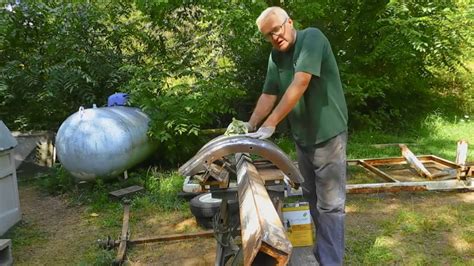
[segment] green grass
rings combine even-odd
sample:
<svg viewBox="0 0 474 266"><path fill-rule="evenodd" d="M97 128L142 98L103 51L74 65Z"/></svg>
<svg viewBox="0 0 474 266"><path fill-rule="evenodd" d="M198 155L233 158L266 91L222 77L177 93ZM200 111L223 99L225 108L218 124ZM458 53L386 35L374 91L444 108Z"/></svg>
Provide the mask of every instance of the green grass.
<svg viewBox="0 0 474 266"><path fill-rule="evenodd" d="M436 192L414 193L358 195L348 195L347 204L349 212L347 216L345 264L350 265L474 265L474 228L472 224L474 213L472 202L466 202L457 198L455 192L453 198L448 194ZM374 131L358 131L349 133L348 148L348 159L396 157L402 156L398 143L405 143L415 155L434 155L455 162L457 145L457 141L462 139L471 144L467 161L474 162L474 121L455 119L448 121L436 114L428 116L423 123L410 132L400 132L388 129L384 132ZM360 167L350 167L351 178L348 183L365 183L384 182ZM293 142L289 138L281 137L275 141L292 159L296 159ZM438 202L438 197L443 198L448 195L450 201Z"/></svg>
<svg viewBox="0 0 474 266"><path fill-rule="evenodd" d="M464 118L464 120L456 119L449 121L436 114L432 114L427 117L422 124L407 132L397 132L397 130L373 131L369 130L365 131L353 131L349 133L347 152L349 159L379 158L382 157L401 157L400 149L397 144L402 143L407 145L411 151L417 155L427 155L432 154L449 160L454 161L456 157L457 141L462 139L471 143L471 150L473 150L474 138L474 120ZM273 141L294 160L297 158L293 141L289 137L281 136ZM474 152L469 152L468 161L474 161ZM379 145L377 144L393 144L391 145Z"/></svg>
<svg viewBox="0 0 474 266"><path fill-rule="evenodd" d="M465 248L474 246L474 210L471 202L461 200L456 196L463 194L428 192L426 193L374 194L370 195L348 195L347 204L346 249L346 265L459 265L474 264L473 251ZM63 168L56 167L52 174L41 178L35 184L46 192L56 195L63 194L71 206L83 206L85 210L81 215L86 225L98 229L101 233L100 238L109 234L115 238L121 230L123 210L121 203L110 199L107 192L133 185L144 186L147 191L130 197L132 214L131 223L132 231L152 231L161 226L176 223L176 219L183 220L192 217L186 202L178 197L177 193L182 189L183 178L175 171L164 171L158 168L139 169L130 172L128 180L100 181L84 184L76 184ZM437 116L430 116L417 131L400 133L363 131L350 132L348 146L348 158L363 158L396 157L401 156L398 146L377 147L373 144L404 143L417 155L431 154L454 161L456 153L456 143L460 138L474 144L474 121L452 122L446 121ZM3 237L12 238L15 250L27 250L48 239L47 235L35 226L21 222ZM82 250L82 260L75 263L81 265L108 265L114 257L114 251L104 251L92 245ZM289 138L281 137L275 141L292 159L296 159L293 142ZM371 182L364 170L352 169L351 183ZM474 161L473 145L467 161ZM448 201L439 202L438 197L448 197ZM196 230L185 226L183 230L187 232Z"/></svg>
<svg viewBox="0 0 474 266"><path fill-rule="evenodd" d="M447 121L435 114L427 117L422 125L409 132L399 132L387 130L386 132L359 131L350 133L348 143L348 158L353 159L388 157L401 157L400 148L396 145L381 147L377 147L376 144L390 144L405 143L414 154L419 155L425 155L432 154L449 160L454 161L456 157L457 141L462 139L468 141L468 143L474 143L474 121L462 121L453 122ZM469 152L468 161L474 161L474 152Z"/></svg>
<svg viewBox="0 0 474 266"><path fill-rule="evenodd" d="M48 238L48 234L42 231L32 224L27 223L22 221L5 233L1 238L6 239L12 239L12 245L16 247L16 246L20 247L31 246L37 245Z"/></svg>
<svg viewBox="0 0 474 266"><path fill-rule="evenodd" d="M83 266L93 265L102 266L107 266L112 265L116 255L116 251L115 250L91 249L84 255L84 260L78 263L78 265Z"/></svg>
<svg viewBox="0 0 474 266"><path fill-rule="evenodd" d="M466 202L457 198L463 195L454 193L449 202L438 202L438 197L445 198L445 193L433 192L419 193L412 193L363 195L349 195L347 203L349 209L353 209L354 213L348 213L346 232L346 265L474 265L473 246L474 235L472 202ZM385 133L368 131L362 132L351 132L348 144L348 157L352 159L392 157L401 157L401 151L396 145L379 148L374 144L406 143L415 155L425 155L432 154L454 162L456 157L457 141L463 139L471 143L467 161L474 162L474 155L472 143L474 143L474 121L462 121L451 122L442 119L438 116L434 115L428 117L418 130L402 134L394 132ZM365 183L362 172L358 180L356 170L350 178L356 178L355 182Z"/></svg>
<svg viewBox="0 0 474 266"><path fill-rule="evenodd" d="M466 202L462 199L465 194L454 193L419 192L413 193L362 195L349 195L347 203L348 209L346 229L346 265L471 265L474 261L472 242L472 220L474 213L472 209L472 202Z"/></svg>

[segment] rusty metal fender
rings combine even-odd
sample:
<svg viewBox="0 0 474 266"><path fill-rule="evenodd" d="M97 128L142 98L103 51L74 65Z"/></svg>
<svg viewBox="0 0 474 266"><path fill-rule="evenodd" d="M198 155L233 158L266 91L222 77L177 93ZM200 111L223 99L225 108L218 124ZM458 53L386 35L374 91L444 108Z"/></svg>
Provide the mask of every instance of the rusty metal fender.
<svg viewBox="0 0 474 266"><path fill-rule="evenodd" d="M214 161L228 155L239 153L247 153L260 156L270 161L284 173L290 180L293 184L301 184L303 181L301 174L297 168L284 152L275 144L267 140L256 139L241 135L234 136L220 136L212 140L203 146L199 152L178 169L179 173L185 176L191 176L209 167Z"/></svg>

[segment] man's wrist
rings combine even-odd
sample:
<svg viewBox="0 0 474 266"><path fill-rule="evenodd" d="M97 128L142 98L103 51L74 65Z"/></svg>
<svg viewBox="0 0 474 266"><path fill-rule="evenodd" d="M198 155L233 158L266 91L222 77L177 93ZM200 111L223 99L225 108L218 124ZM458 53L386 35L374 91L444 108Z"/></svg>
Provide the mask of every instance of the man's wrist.
<svg viewBox="0 0 474 266"><path fill-rule="evenodd" d="M255 131L256 129L256 125L252 123L249 121L247 123L249 126L249 131Z"/></svg>
<svg viewBox="0 0 474 266"><path fill-rule="evenodd" d="M261 126L262 127L271 127L275 128L278 123L277 119L276 121L275 119L275 115L272 113L265 121Z"/></svg>

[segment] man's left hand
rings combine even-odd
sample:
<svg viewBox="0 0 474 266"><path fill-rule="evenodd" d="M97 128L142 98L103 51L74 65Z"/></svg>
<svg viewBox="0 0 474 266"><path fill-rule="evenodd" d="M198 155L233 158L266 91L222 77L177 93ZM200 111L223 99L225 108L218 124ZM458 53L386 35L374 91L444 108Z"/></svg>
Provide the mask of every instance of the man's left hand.
<svg viewBox="0 0 474 266"><path fill-rule="evenodd" d="M272 136L275 131L275 127L267 126L262 126L256 132L252 133L245 134L245 136L258 139L266 139Z"/></svg>

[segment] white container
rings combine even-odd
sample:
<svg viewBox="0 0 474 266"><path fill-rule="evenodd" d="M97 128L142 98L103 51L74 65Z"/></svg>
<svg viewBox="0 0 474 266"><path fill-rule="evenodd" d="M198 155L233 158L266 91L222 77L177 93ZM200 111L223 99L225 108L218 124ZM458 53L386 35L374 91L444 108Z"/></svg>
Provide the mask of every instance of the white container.
<svg viewBox="0 0 474 266"><path fill-rule="evenodd" d="M17 182L15 162L13 155L13 149L17 144L17 142L3 122L0 119L0 237L21 219L21 215Z"/></svg>

